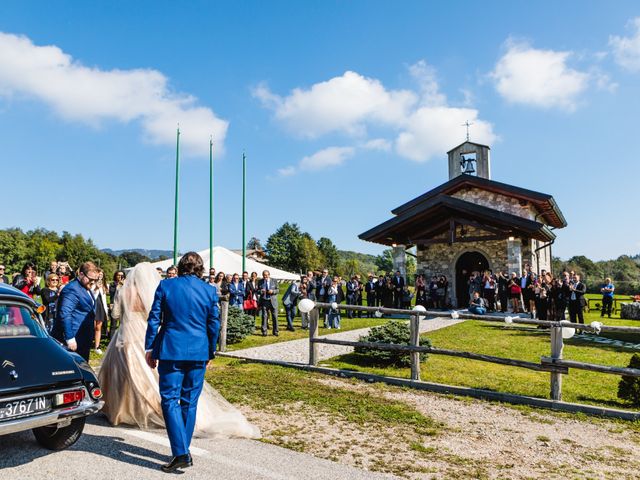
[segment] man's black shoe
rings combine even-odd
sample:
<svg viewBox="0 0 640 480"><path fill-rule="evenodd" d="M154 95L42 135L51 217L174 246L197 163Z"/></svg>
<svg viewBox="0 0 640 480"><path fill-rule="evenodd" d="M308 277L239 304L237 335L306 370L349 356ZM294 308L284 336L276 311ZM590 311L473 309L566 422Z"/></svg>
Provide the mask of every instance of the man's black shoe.
<svg viewBox="0 0 640 480"><path fill-rule="evenodd" d="M170 473L174 472L179 469L190 467L193 465L192 458L190 454L180 455L173 458L170 463L161 466L162 471L166 473Z"/></svg>

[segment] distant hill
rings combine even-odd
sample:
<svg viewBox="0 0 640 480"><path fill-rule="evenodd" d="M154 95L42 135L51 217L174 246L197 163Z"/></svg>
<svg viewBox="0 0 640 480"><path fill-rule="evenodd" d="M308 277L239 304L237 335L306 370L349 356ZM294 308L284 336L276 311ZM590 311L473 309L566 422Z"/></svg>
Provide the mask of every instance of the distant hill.
<svg viewBox="0 0 640 480"><path fill-rule="evenodd" d="M378 269L375 263L376 256L352 251L338 250L338 253L341 263L351 260L357 260L361 265L360 271L364 273L371 272L377 272Z"/></svg>
<svg viewBox="0 0 640 480"><path fill-rule="evenodd" d="M111 255L118 256L126 252L135 252L145 256L153 260L157 259L160 257L172 257L174 251L170 250L165 250L143 249L130 249L114 250L106 248L101 250L102 251Z"/></svg>

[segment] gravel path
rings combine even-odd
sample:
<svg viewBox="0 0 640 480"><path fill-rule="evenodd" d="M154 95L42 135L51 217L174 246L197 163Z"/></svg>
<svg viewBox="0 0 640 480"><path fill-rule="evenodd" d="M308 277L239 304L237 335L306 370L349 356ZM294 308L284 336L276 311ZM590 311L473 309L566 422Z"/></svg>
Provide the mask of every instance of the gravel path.
<svg viewBox="0 0 640 480"><path fill-rule="evenodd" d="M249 348L226 353L227 356L233 356L247 358L269 360L276 360L304 364L308 363L309 349L309 340L306 338L257 347ZM420 325L420 333L438 330L461 322L464 320L453 320L449 318L434 318L427 320L423 320ZM319 344L319 360L325 360L337 356L353 352L353 347ZM357 341L361 335L368 333L369 328L355 330L319 336L325 338L350 341Z"/></svg>

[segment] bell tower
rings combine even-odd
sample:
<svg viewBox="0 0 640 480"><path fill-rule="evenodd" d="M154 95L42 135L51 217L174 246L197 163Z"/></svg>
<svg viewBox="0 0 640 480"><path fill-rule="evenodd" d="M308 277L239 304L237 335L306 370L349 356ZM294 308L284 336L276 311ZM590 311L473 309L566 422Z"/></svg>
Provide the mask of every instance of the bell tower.
<svg viewBox="0 0 640 480"><path fill-rule="evenodd" d="M450 180L460 175L470 175L490 179L490 147L467 140L463 143L448 152L449 176Z"/></svg>

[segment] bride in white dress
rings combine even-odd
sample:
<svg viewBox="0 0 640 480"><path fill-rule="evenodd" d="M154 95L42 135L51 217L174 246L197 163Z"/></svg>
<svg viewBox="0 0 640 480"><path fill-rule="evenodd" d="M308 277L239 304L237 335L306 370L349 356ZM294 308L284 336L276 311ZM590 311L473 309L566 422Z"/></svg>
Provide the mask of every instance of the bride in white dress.
<svg viewBox="0 0 640 480"><path fill-rule="evenodd" d="M105 406L103 411L113 425L125 424L145 428L165 428L160 401L157 369L150 369L146 363L144 345L148 314L152 305L155 291L161 279L157 271L147 262L136 265L127 278L119 293L113 309L113 316L120 319L120 327L113 337L104 356L99 373L99 381L104 394ZM196 424L194 437L231 437L260 438L259 429L248 422L244 416L205 381L203 390L198 402Z"/></svg>

